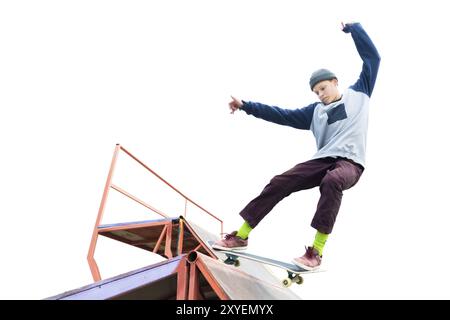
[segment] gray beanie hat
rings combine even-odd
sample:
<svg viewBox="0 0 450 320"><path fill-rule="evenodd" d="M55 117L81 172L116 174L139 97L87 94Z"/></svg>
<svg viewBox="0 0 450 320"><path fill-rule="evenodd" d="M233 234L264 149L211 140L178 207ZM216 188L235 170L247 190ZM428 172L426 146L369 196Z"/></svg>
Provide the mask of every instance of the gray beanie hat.
<svg viewBox="0 0 450 320"><path fill-rule="evenodd" d="M309 82L311 90L313 90L313 87L318 83L322 81L327 80L337 79L336 75L334 73L327 69L320 69L312 73L311 77Z"/></svg>

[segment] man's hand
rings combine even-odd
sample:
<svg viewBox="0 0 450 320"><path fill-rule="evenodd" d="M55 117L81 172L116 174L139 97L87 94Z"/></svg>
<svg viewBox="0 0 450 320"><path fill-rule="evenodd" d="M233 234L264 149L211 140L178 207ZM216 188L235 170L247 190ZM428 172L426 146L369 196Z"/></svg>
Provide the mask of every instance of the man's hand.
<svg viewBox="0 0 450 320"><path fill-rule="evenodd" d="M355 22L349 22L347 23L341 22L341 30L346 33L350 32L349 31L347 27L352 25L353 24L357 23Z"/></svg>
<svg viewBox="0 0 450 320"><path fill-rule="evenodd" d="M229 106L231 110L231 114L234 114L235 111L239 109L243 106L243 102L239 99L235 98L236 97L231 96L232 100L229 104Z"/></svg>

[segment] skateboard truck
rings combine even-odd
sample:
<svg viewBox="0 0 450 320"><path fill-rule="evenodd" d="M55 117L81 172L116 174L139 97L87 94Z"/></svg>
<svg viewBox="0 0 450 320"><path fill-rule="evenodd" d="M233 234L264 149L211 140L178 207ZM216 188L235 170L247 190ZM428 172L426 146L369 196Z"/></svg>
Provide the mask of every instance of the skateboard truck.
<svg viewBox="0 0 450 320"><path fill-rule="evenodd" d="M299 285L301 285L303 282L304 281L302 276L298 274L295 274L289 271L287 271L288 273L288 278L284 279L282 282L283 286L287 288L288 287L294 282L298 284Z"/></svg>
<svg viewBox="0 0 450 320"><path fill-rule="evenodd" d="M226 254L227 258L228 259L224 260L224 263L228 265L235 265L233 266L238 267L240 266L240 262L238 258L238 256L230 254Z"/></svg>

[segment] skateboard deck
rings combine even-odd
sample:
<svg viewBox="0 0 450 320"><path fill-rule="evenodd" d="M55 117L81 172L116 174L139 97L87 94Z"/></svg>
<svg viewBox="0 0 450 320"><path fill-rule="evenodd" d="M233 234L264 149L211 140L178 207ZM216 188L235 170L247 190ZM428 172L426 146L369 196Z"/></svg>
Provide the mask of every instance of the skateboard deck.
<svg viewBox="0 0 450 320"><path fill-rule="evenodd" d="M303 282L302 274L319 272L319 270L312 270L312 271L304 269L294 264L265 257L263 257L249 253L241 251L221 249L219 248L212 248L213 250L224 253L227 257L224 261L224 263L238 267L239 267L240 263L239 258L250 260L277 267L283 269L288 273L288 277L282 281L283 286L288 287L294 282L298 284L302 284ZM212 245L212 243L209 244Z"/></svg>

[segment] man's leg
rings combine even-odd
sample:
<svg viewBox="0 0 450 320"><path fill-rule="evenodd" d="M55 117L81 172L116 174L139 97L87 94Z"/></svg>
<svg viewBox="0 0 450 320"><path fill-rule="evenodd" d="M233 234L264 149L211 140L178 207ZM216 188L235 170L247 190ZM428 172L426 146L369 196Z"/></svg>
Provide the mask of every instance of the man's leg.
<svg viewBox="0 0 450 320"><path fill-rule="evenodd" d="M297 165L291 169L280 175L275 176L263 190L261 194L250 202L239 214L245 219L244 223L240 229L224 236L225 238L214 243L213 247L224 249L246 249L248 242L247 237L251 231L273 208L277 203L287 196L296 191L308 189L318 186L329 169L333 168L336 160L332 158L322 158L308 161Z"/></svg>
<svg viewBox="0 0 450 320"><path fill-rule="evenodd" d="M314 270L320 267L322 259L322 252L328 237L332 230L339 210L344 190L349 189L357 183L364 169L360 166L346 160L341 159L337 159L335 167L329 170L321 182L320 187L321 197L319 201L316 213L311 224L317 231L314 241L313 246L307 248L306 252L302 257L296 258L292 261L297 265L308 270Z"/></svg>
<svg viewBox="0 0 450 320"><path fill-rule="evenodd" d="M274 206L284 198L295 192L308 189L319 186L327 171L334 166L335 159L330 158L311 160L297 165L291 169L280 175L275 176L263 190L260 195L251 201L240 213L242 217L249 225L252 228L256 227L259 222L272 210Z"/></svg>
<svg viewBox="0 0 450 320"><path fill-rule="evenodd" d="M311 226L323 234L331 234L341 203L343 195L343 191L351 188L357 183L364 170L362 167L347 160L339 159L336 163L335 168L331 170L325 175L320 184L320 189L321 195L315 215L312 221Z"/></svg>

